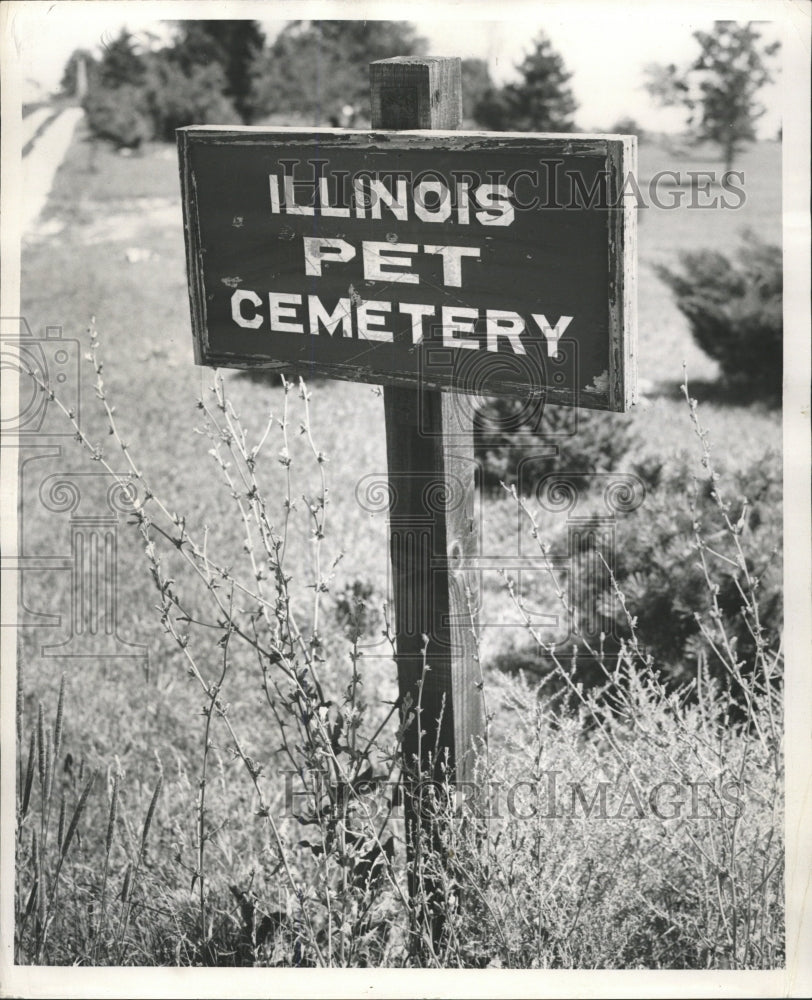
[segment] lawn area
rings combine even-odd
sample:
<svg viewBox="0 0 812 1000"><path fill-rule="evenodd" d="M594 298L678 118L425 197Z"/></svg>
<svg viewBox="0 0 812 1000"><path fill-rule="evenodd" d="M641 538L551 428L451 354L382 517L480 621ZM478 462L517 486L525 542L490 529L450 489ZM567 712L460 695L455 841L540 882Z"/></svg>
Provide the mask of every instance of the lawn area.
<svg viewBox="0 0 812 1000"><path fill-rule="evenodd" d="M242 559L243 536L232 498L210 453L211 442L195 430L203 422L197 399L212 403L211 373L193 365L176 151L156 143L129 157L89 141L81 125L57 177L46 212L23 246L22 314L38 336L50 325L89 350L88 324L96 318L106 391L130 454L150 488L185 519L188 530L226 567ZM194 866L198 765L202 744L201 691L188 681L183 654L162 631L142 538L118 519L117 632L126 642L142 644L150 659L43 655L42 646L60 642L71 611L68 570L27 573L22 595L29 626L20 629L26 725L34 724L37 700L54 708L62 672L66 673L65 747L110 778L115 762L128 781L122 807L134 843L161 766L166 791L155 812L155 836L166 853ZM295 392L288 397L290 428L286 442L275 427L256 470L275 525L284 522L288 474L293 477L287 559L298 579L296 610L305 613L314 600L315 561L334 567L329 591L320 598L325 647L330 656L325 694L336 699L352 678L342 610L353 587L365 590L374 617L387 597L388 537L386 513L365 511L356 496L362 477L387 475L381 392L374 386L315 379L308 417ZM633 413L606 418L630 424L637 433L634 461L657 458L673 464L683 452L699 474L701 453L692 431L688 408L678 392L684 359L701 401L700 412L719 466L732 473L751 465L767 448L781 448L781 413L760 404L734 405L715 390L716 366L693 342L686 321L652 268L659 263L677 264L679 252L709 247L731 252L748 226L767 239L780 242L780 144L760 143L742 156L746 202L739 210L646 207L639 217L639 370L642 398ZM229 833L214 840L211 849L236 884L247 885L271 865L254 792L224 740L212 750L212 820ZM68 436L53 454L27 457L21 476L22 544L28 556L64 556L72 546L68 518L44 504L40 469L77 476L100 471ZM493 660L525 643L527 636L496 572L484 578L483 619L495 626L482 635L484 675L493 683L495 741L508 743L517 713ZM245 752L274 770L275 758L252 658L236 656L228 697L241 721ZM269 414L283 415L287 395L276 381L227 371L225 386L251 442L261 438ZM506 495L483 493L478 500L483 555L507 559L520 553L516 504ZM395 668L387 643L375 637L365 648L365 689L373 720L381 719L397 693ZM116 471L126 468L94 395L92 366L82 361L79 423L90 440L101 444ZM643 144L640 153L641 188L660 169L720 170L720 161L692 151L680 155ZM320 491L320 468L299 425L307 419L316 447L327 456L326 525L320 551L314 545L307 507ZM545 514L544 529L557 545L566 531L566 515ZM182 870L172 905L190 907L187 869ZM214 636L203 657L214 676L221 652ZM41 614L61 614L62 624L36 624ZM170 860L154 877L170 879ZM189 594L200 596L199 585L189 584ZM290 464L278 459L286 446Z"/></svg>

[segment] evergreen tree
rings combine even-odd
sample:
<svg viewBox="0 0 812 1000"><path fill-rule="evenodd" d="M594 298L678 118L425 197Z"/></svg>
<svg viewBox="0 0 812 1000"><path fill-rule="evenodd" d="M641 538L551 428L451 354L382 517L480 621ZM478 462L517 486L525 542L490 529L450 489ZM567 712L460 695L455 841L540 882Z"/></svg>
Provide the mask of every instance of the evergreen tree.
<svg viewBox="0 0 812 1000"><path fill-rule="evenodd" d="M511 131L570 132L574 127L572 116L578 107L568 83L572 74L567 71L561 57L553 48L548 38L542 34L536 40L533 49L517 68L521 79L484 95L477 108L477 118L489 129Z"/></svg>
<svg viewBox="0 0 812 1000"><path fill-rule="evenodd" d="M221 20L213 21L200 20L178 22L178 34L172 50L172 56L188 78L193 79L201 75L201 69L213 66L221 66L225 81L224 96L230 100L244 122L249 123L256 117L255 73L257 62L265 46L265 36L258 22L251 20Z"/></svg>
<svg viewBox="0 0 812 1000"><path fill-rule="evenodd" d="M665 66L653 64L646 68L648 92L663 106L683 106L689 111L688 124L696 141L711 141L721 146L727 171L731 169L733 162L746 143L756 138L755 124L766 110L757 98L758 92L774 78L767 60L781 48L779 41L762 47L760 36L751 23L741 24L730 21L716 21L712 32L696 31L693 36L700 46L699 56L682 70L673 64Z"/></svg>
<svg viewBox="0 0 812 1000"><path fill-rule="evenodd" d="M486 61L478 58L462 59L461 68L461 77L464 118L478 121L477 110L479 106L495 88Z"/></svg>
<svg viewBox="0 0 812 1000"><path fill-rule="evenodd" d="M98 85L104 89L114 89L126 85L137 87L144 83L147 72L147 67L143 53L138 51L134 38L126 29L122 29L119 35L105 47L103 56L98 67Z"/></svg>

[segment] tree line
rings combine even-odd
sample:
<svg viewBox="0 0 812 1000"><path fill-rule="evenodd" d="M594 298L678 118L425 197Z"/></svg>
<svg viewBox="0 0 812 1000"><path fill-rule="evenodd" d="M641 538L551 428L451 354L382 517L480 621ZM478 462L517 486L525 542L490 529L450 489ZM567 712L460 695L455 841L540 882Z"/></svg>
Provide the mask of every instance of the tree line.
<svg viewBox="0 0 812 1000"><path fill-rule="evenodd" d="M83 101L92 133L121 147L136 148L148 140L173 140L175 128L189 124L252 124L271 118L289 117L321 125L368 125L368 63L393 56L427 54L427 43L408 22L376 21L297 21L289 23L270 44L258 22L220 20L175 22L171 42L158 46L148 38L138 38L124 30L97 56L87 50L76 50L69 59L62 80L62 91L75 96L81 62L87 83ZM485 60L463 60L463 88L466 120L472 125L497 130L540 131L573 131L577 105L569 85L570 74L546 37L540 36L519 68L519 79L501 88L493 83Z"/></svg>
<svg viewBox="0 0 812 1000"><path fill-rule="evenodd" d="M426 54L428 45L409 22L337 20L291 22L269 43L259 22L250 20L174 21L171 40L159 45L154 36L136 37L124 30L97 56L87 50L75 50L66 66L61 86L64 94L77 95L80 63L85 80L83 103L93 135L134 150L148 140L173 141L175 128L190 124L253 124L267 121L364 127L369 124L368 63L381 58ZM728 169L745 144L755 138L755 124L765 111L757 95L774 78L771 63L779 44L764 45L754 25L716 20L711 31L693 33L700 52L687 66L650 64L646 71L645 89L658 105L685 107L692 138L720 145ZM467 125L496 131L573 132L578 108L565 62L545 34L539 34L516 70L515 79L501 87L493 82L485 59L465 59L462 63L464 112ZM608 125L610 131L641 133L635 121L626 117Z"/></svg>

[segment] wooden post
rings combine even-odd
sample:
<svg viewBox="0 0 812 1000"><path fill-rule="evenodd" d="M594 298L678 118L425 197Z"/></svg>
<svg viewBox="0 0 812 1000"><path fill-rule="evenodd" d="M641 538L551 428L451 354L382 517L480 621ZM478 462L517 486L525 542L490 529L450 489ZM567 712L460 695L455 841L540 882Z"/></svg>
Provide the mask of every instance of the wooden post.
<svg viewBox="0 0 812 1000"><path fill-rule="evenodd" d="M384 387L384 395L389 481L392 494L390 525L399 685L401 696L416 702L422 678L422 764L426 764L436 745L447 754L451 777L461 782L471 777L472 751L483 732L482 698L471 616L478 603L475 575L465 568L478 553L475 520L475 466L471 404L465 396L424 389ZM395 58L371 63L372 128L399 129L452 129L460 126L462 115L460 58ZM417 753L417 726L407 732L407 750ZM424 647L428 673L423 673Z"/></svg>
<svg viewBox="0 0 812 1000"><path fill-rule="evenodd" d="M390 538L395 608L396 654L400 697L405 705L420 706L420 715L405 732L403 751L407 781L404 789L413 899L417 888L414 884L416 808L410 789L418 762L421 776L442 781L444 763L450 782L468 781L472 776L473 752L484 731L481 680L473 631L478 600L475 574L465 568L478 553L475 520L475 467L471 403L465 396L423 389L384 387L384 401L390 494ZM460 58L398 58L371 63L372 128L393 129L455 129L462 121ZM436 913L430 916L435 939L443 919Z"/></svg>

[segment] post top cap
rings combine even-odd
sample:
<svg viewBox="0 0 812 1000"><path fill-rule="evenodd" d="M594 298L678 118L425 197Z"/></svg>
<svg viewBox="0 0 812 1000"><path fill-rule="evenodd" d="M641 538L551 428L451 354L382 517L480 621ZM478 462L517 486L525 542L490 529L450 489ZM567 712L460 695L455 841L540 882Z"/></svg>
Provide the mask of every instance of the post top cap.
<svg viewBox="0 0 812 1000"><path fill-rule="evenodd" d="M373 61L370 65L393 64L434 64L439 63L461 61L461 57L457 56L397 56Z"/></svg>

